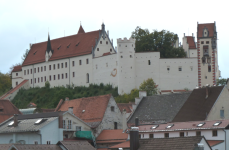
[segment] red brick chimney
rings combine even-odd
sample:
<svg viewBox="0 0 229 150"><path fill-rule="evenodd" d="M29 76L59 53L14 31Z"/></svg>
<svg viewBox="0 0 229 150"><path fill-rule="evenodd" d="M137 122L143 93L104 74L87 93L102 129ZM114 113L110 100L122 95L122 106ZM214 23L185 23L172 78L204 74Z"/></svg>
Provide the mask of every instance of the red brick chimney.
<svg viewBox="0 0 229 150"><path fill-rule="evenodd" d="M18 117L17 119L18 115L19 114L14 114L14 122L13 126L16 127L18 126Z"/></svg>

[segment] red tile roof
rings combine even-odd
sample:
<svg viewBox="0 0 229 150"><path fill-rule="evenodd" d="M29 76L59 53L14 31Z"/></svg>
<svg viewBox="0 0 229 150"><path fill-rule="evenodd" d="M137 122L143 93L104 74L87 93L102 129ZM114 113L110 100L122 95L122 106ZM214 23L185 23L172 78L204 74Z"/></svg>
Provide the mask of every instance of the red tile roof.
<svg viewBox="0 0 229 150"><path fill-rule="evenodd" d="M132 111L132 104L130 103L117 103L118 106L121 112L122 112L124 108L126 111L126 113L131 113Z"/></svg>
<svg viewBox="0 0 229 150"><path fill-rule="evenodd" d="M172 122L164 124L160 124L156 129L151 129L153 125L147 125L139 126L139 132L156 132L173 131L190 130L201 130L218 129L222 129L226 128L229 124L229 120L214 120L212 121L200 121L182 122ZM217 126L214 126L215 123L219 121L223 122L221 123ZM202 126L198 127L197 125L202 122L206 123ZM166 128L166 127L171 124L173 124L174 125L170 128Z"/></svg>
<svg viewBox="0 0 229 150"><path fill-rule="evenodd" d="M128 134L124 132L124 134L122 129L117 129L115 130L103 130L98 137L97 136L96 142L105 143L109 142L110 141L115 142L113 143L117 142L115 143L119 142L123 142L123 140L127 140L128 136Z"/></svg>
<svg viewBox="0 0 229 150"><path fill-rule="evenodd" d="M221 143L225 141L223 140L207 140L208 143L211 147Z"/></svg>
<svg viewBox="0 0 229 150"><path fill-rule="evenodd" d="M30 102L30 105L37 106L35 103Z"/></svg>
<svg viewBox="0 0 229 150"><path fill-rule="evenodd" d="M13 93L17 90L27 82L29 81L27 80L23 80L20 84L15 87L0 97L0 101L2 99L4 99L8 96Z"/></svg>
<svg viewBox="0 0 229 150"><path fill-rule="evenodd" d="M127 140L108 140L104 141L96 141L96 143L117 143L115 144L125 142Z"/></svg>
<svg viewBox="0 0 229 150"><path fill-rule="evenodd" d="M22 66L15 66L12 71L13 72L17 72L22 71Z"/></svg>
<svg viewBox="0 0 229 150"><path fill-rule="evenodd" d="M197 31L198 33L198 37L203 37L203 29L206 27L208 29L209 33L209 37L213 37L214 35L215 23L207 23L205 24L198 24L198 31Z"/></svg>
<svg viewBox="0 0 229 150"><path fill-rule="evenodd" d="M79 56L89 54L93 53L92 52L92 47L94 47L96 43L96 37L98 40L100 30L84 33L83 32L81 28L79 31L80 33L78 34L60 38L51 40L51 45L53 52L52 57L48 60L56 60L71 57ZM23 66L29 65L37 63L45 62L45 56L47 45L47 41L45 41L45 42L33 44L25 60L22 65Z"/></svg>
<svg viewBox="0 0 229 150"><path fill-rule="evenodd" d="M62 102L64 100L60 100L60 101L55 111L68 111L69 106L70 107L73 107L73 114L81 119L86 122L101 122L105 113L111 94L107 94L107 95L98 96L85 98L76 99Z"/></svg>
<svg viewBox="0 0 229 150"><path fill-rule="evenodd" d="M124 142L119 144L109 147L109 149L114 148L130 148L130 141L126 141Z"/></svg>
<svg viewBox="0 0 229 150"><path fill-rule="evenodd" d="M1 123L6 120L13 116L15 114L22 114L18 109L17 107L16 107L8 100L1 99L0 102L0 109L4 109L1 111L0 112L0 123Z"/></svg>
<svg viewBox="0 0 229 150"><path fill-rule="evenodd" d="M192 36L186 36L187 38L187 42L189 45L189 49L196 49L196 47L194 39Z"/></svg>
<svg viewBox="0 0 229 150"><path fill-rule="evenodd" d="M112 54L109 52L105 53L101 56L106 56Z"/></svg>

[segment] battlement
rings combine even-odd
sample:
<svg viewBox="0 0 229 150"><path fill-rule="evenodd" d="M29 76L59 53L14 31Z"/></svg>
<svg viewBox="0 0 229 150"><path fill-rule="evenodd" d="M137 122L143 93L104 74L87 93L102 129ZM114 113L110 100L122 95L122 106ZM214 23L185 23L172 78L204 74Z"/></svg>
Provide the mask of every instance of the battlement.
<svg viewBox="0 0 229 150"><path fill-rule="evenodd" d="M136 40L132 38L127 39L126 37L122 39L122 38L117 39L117 43L135 43Z"/></svg>

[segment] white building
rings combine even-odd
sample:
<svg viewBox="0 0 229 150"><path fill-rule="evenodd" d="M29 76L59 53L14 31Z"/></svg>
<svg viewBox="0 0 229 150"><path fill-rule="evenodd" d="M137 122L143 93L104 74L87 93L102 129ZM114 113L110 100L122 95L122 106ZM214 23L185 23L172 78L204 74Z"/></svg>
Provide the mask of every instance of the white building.
<svg viewBox="0 0 229 150"><path fill-rule="evenodd" d="M95 31L85 33L81 25L78 34L51 40L48 35L48 41L31 45L28 55L23 63L21 68L15 68L12 73L12 86L15 87L25 79L29 80L30 87L41 87L45 86L45 82L49 80L51 87L58 86L88 86L90 83L101 84L99 83L112 84L115 88L117 85L119 94L129 93L134 88L138 88L143 81L149 78L153 78L154 81L158 86L159 91L166 91L183 90L187 88L191 90L198 86L201 86L207 84L215 84L215 81L219 76L217 67L206 71L206 64L200 67L200 56L200 52L199 43L197 47L193 36L193 41L189 40L191 38L185 37L183 39L183 47L187 54L187 58L160 58L160 52L135 52L135 39L129 38L117 39L117 49L114 49L113 44L113 40L110 40L109 33L105 31L105 25L102 23L102 29ZM201 42L201 39L206 40L211 43L212 34L216 35L216 28L214 22L208 29L208 24L198 24L198 42ZM214 44L208 44L209 48L208 56L212 58L212 62L215 66L219 66L216 60L217 56L211 49L217 52ZM207 38L199 36L199 32L203 32L202 30L209 32ZM205 67L205 69L202 69L200 75L200 68L202 68ZM201 27L206 25L206 28L202 29ZM214 24L214 29L210 27ZM212 73L211 77L207 75ZM205 80L206 75L209 77Z"/></svg>

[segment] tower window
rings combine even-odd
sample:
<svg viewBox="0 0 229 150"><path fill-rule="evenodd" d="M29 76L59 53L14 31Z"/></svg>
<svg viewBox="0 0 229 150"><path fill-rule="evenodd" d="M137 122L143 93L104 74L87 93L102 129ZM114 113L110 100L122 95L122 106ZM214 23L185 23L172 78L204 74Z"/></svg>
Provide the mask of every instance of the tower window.
<svg viewBox="0 0 229 150"><path fill-rule="evenodd" d="M209 44L209 41L206 41L206 44Z"/></svg>
<svg viewBox="0 0 229 150"><path fill-rule="evenodd" d="M179 67L178 70L181 71L182 71L182 67Z"/></svg>
<svg viewBox="0 0 229 150"><path fill-rule="evenodd" d="M211 72L211 65L208 65L208 72Z"/></svg>
<svg viewBox="0 0 229 150"><path fill-rule="evenodd" d="M204 41L201 41L201 44L204 44Z"/></svg>
<svg viewBox="0 0 229 150"><path fill-rule="evenodd" d="M202 63L206 63L206 58L204 57L202 57Z"/></svg>

